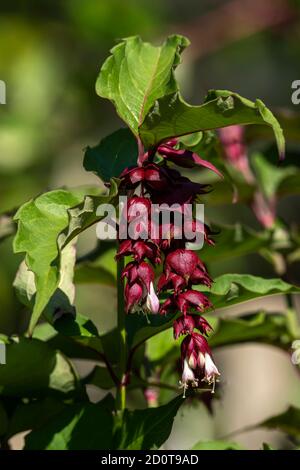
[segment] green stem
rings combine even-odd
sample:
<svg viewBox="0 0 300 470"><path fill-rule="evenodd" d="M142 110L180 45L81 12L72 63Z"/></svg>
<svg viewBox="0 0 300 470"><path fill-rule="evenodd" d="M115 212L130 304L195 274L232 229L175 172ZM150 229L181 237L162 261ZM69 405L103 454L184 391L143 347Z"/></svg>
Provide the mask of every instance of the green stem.
<svg viewBox="0 0 300 470"><path fill-rule="evenodd" d="M127 352L127 338L125 324L124 292L124 283L121 277L122 271L124 267L124 259L117 261L117 292L118 310L117 325L119 336L120 353L119 366L119 383L117 387L116 398L116 406L117 410L121 411L125 409L126 405L126 386Z"/></svg>

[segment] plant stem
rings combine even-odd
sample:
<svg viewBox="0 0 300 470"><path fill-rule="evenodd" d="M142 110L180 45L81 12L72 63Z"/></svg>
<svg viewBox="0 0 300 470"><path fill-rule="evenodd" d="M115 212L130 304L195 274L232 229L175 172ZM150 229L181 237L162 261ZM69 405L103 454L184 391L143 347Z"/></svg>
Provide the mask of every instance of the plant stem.
<svg viewBox="0 0 300 470"><path fill-rule="evenodd" d="M125 324L124 292L124 283L121 277L122 271L124 267L124 259L122 259L117 261L117 294L118 310L117 325L119 336L119 346L120 350L119 367L119 378L120 378L116 393L116 407L118 411L124 410L126 406L126 377L127 355L127 340Z"/></svg>

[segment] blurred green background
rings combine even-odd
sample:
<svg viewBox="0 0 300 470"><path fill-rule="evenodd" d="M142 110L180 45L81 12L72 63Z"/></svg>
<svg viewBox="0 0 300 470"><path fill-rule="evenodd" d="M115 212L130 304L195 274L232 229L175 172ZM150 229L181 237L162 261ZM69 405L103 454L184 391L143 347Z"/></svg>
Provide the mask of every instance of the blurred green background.
<svg viewBox="0 0 300 470"><path fill-rule="evenodd" d="M39 0L1 0L0 13L0 79L5 81L7 88L6 105L0 105L0 213L13 210L30 198L44 191L59 187L99 183L96 177L86 173L81 166L85 146L96 144L100 138L121 125L111 104L96 96L94 85L100 67L110 48L122 37L138 34L144 39L158 43L169 34L176 32L187 35L193 43L184 54L184 66L178 70L183 96L192 103L200 103L209 88L231 89L251 99L259 97L273 110L292 114L300 111L291 101L291 82L300 78L300 53L299 2L283 0L93 0ZM12 333L21 331L25 322L23 309L16 299L11 285L21 257L12 255L12 237L8 237L0 246L0 332ZM79 309L93 318L106 330L113 326L116 301L114 289L108 287L79 285L77 289L76 300ZM195 417L190 426L181 423L191 419L184 416L169 445L186 447L186 439L195 442L202 438L212 438L216 426L223 430L223 414L214 422L203 412L201 416L193 411ZM260 257L253 255L210 266L213 274L225 272L251 272L258 275L272 275L270 268ZM227 222L244 217L250 226L256 227L257 223L249 210L237 206L234 211L219 206L211 209L210 217ZM288 223L299 224L300 199L293 196L282 200L279 207L279 215ZM299 165L300 140L296 131L289 141L287 162ZM284 362L283 368L288 376L292 399L299 393L291 365ZM87 251L95 242L94 228L79 240L80 253ZM242 424L233 417L248 403L245 397L232 416L231 429ZM241 360L230 368L238 376L244 369ZM261 353L260 348L256 354L261 364L270 352ZM234 352L229 351L220 359L225 363ZM221 406L228 408L234 404L225 400ZM248 364L249 355L238 353ZM261 395L256 399L268 401L268 396ZM249 438L247 442L250 446L256 443ZM237 377L229 375L231 380L236 383ZM231 395L238 401L236 390ZM286 376L279 380L281 388ZM105 304L105 314L99 314Z"/></svg>

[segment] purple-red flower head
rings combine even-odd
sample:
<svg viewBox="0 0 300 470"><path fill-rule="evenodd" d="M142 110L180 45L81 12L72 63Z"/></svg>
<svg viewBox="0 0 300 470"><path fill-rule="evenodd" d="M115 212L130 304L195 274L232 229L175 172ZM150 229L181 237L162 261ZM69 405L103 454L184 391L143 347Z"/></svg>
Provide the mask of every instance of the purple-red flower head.
<svg viewBox="0 0 300 470"><path fill-rule="evenodd" d="M164 271L167 279L168 279L170 274L174 273L180 276L187 282L194 284L204 284L210 286L211 284L211 280L207 272L204 264L199 258L195 252L191 250L181 249L177 249L167 255L165 262L165 267Z"/></svg>

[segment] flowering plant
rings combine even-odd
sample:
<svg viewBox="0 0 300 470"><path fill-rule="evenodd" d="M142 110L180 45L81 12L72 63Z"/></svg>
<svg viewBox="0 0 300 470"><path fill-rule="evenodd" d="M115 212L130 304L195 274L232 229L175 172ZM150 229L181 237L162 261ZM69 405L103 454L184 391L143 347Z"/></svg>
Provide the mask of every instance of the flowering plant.
<svg viewBox="0 0 300 470"><path fill-rule="evenodd" d="M253 102L235 93L222 90L210 91L201 105L193 106L185 102L180 93L175 74L182 53L189 43L185 37L172 35L159 48L145 43L137 36L124 39L111 50L111 54L102 66L96 85L98 96L111 100L117 113L127 126L116 131L85 151L84 168L100 176L102 185L87 189L58 189L41 195L21 206L15 216L18 228L14 243L15 253L25 253L14 283L19 299L31 313L27 333L19 337L2 337L7 349L7 366L1 371L0 386L3 396L14 399L11 408L12 422L1 438L5 446L10 437L21 430L31 429L24 447L30 449L149 449L161 447L169 436L176 413L185 402L202 401L211 409L213 400L218 398L223 378L211 352L214 347L252 339L251 322L216 318L215 309L274 293L290 294L297 289L279 278L271 279L228 273L213 279L207 267L211 259L236 248L229 228L207 224L197 207L214 199L214 189L222 185L223 197L238 199L240 180L253 189L256 179L248 160L243 125L269 126L273 131L280 159L284 157L284 139L280 125L269 109L259 100ZM89 282L96 281L116 288L117 308L115 328L103 334L90 318L77 312L74 291L79 279ZM257 186L251 196L251 205L258 220L269 234L276 224L275 193L267 195ZM95 248L81 257L76 256L76 239L89 227L109 220L106 229L114 233L115 240L98 240ZM72 358L91 359L95 367L87 376L80 377L74 367ZM110 392L95 404L87 393L89 384ZM137 390L142 392L144 410L133 409L132 402ZM271 330L272 342L280 343L278 332ZM32 362L41 364L37 374L32 376ZM111 206L116 214L112 217L104 216ZM104 316L106 305L99 305L99 313ZM224 235L231 237L224 248ZM28 417L25 425L19 415Z"/></svg>

